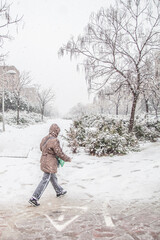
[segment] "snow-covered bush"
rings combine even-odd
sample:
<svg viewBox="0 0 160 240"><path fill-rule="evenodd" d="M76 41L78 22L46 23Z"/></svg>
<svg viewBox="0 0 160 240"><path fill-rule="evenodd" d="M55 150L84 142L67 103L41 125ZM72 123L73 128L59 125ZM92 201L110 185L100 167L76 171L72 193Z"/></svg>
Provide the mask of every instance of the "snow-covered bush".
<svg viewBox="0 0 160 240"><path fill-rule="evenodd" d="M72 153L76 153L78 149L79 143L78 145L77 135L78 137L77 133L74 128L71 127L68 132L66 129L66 136L64 137L68 142L68 146L71 148L72 152Z"/></svg>
<svg viewBox="0 0 160 240"><path fill-rule="evenodd" d="M4 105L5 103L5 108L6 112L8 110L16 110L17 108L17 99L15 95L13 93L6 91L5 94ZM28 104L25 99L21 97L19 100L19 108L22 112L23 111L28 109ZM0 99L0 109L2 109L2 103Z"/></svg>
<svg viewBox="0 0 160 240"><path fill-rule="evenodd" d="M160 121L157 121L157 122L153 124L155 128L156 131L160 132ZM152 125L151 124L151 126L152 126Z"/></svg>
<svg viewBox="0 0 160 240"><path fill-rule="evenodd" d="M148 125L135 125L134 130L136 137L140 140L148 140L152 142L158 141L157 140L157 138L160 137L160 132L156 130L156 128L154 126L150 125L146 126Z"/></svg>
<svg viewBox="0 0 160 240"><path fill-rule="evenodd" d="M76 141L76 147L84 147L86 152L93 155L101 156L105 155L124 154L130 150L134 150L138 145L138 141L133 133L128 134L127 130L128 124L127 122L120 120L109 119L105 116L98 116L95 115L91 116L84 116L79 119L74 121L70 128L70 129L67 133L67 139L70 147L73 148Z"/></svg>
<svg viewBox="0 0 160 240"><path fill-rule="evenodd" d="M41 122L41 115L37 113L31 112L33 113L29 113L25 111L21 112L19 123L20 126L28 125L33 124L40 122ZM10 111L12 110L5 112L5 122L10 125L17 125L17 122L16 111Z"/></svg>
<svg viewBox="0 0 160 240"><path fill-rule="evenodd" d="M5 107L5 111L14 110L16 111L18 107L17 104L19 105L19 110L22 111L26 111L35 112L39 113L40 111L39 112L39 107L31 102L29 102L26 98L22 97L19 98L19 103L17 97L12 93L8 91L6 91L5 94L5 100L4 98L5 102L4 103ZM0 111L2 108L2 97L0 93Z"/></svg>
<svg viewBox="0 0 160 240"><path fill-rule="evenodd" d="M98 131L96 132L89 132L89 133L86 138L85 145L85 149L89 154L94 155L100 156L113 154L123 154L127 152L126 144L127 142L125 138L116 133L111 135L111 134L103 132L103 133Z"/></svg>
<svg viewBox="0 0 160 240"><path fill-rule="evenodd" d="M137 125L134 126L134 131L128 134L128 126L129 122L125 120L111 119L105 116L99 115L93 115L91 116L84 116L80 118L75 120L71 126L69 131L67 131L67 135L66 139L73 152L77 152L78 147L84 147L86 152L92 155L103 156L107 155L124 154L132 150L138 150L139 141L142 140L156 141L159 136L160 138L160 123L155 123L137 122Z"/></svg>

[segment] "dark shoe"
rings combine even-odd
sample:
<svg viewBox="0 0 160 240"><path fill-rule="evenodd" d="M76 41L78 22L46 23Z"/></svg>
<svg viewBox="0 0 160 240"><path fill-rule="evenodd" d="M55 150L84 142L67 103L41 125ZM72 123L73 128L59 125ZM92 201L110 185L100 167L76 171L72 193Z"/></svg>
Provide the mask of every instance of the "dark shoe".
<svg viewBox="0 0 160 240"><path fill-rule="evenodd" d="M57 197L59 197L64 195L68 192L67 191L63 191L59 193L57 193Z"/></svg>
<svg viewBox="0 0 160 240"><path fill-rule="evenodd" d="M29 203L35 207L40 205L37 201L36 199L32 198L29 200Z"/></svg>

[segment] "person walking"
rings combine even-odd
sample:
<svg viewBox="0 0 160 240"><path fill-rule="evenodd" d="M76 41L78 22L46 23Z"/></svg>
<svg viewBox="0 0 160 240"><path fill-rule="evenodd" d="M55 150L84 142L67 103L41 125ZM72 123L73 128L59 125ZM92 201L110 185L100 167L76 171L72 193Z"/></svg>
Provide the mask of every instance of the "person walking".
<svg viewBox="0 0 160 240"><path fill-rule="evenodd" d="M32 196L29 200L29 203L34 206L39 206L38 200L39 200L47 186L50 181L56 193L56 196L59 197L66 194L67 193L58 183L56 174L57 172L58 162L57 158L59 158L66 162L71 162L71 158L65 154L63 152L60 146L59 140L57 138L59 134L60 130L59 126L56 124L52 124L49 129L49 134L43 138L40 144L40 149L42 152L40 163L41 170L44 172L42 179L34 192Z"/></svg>

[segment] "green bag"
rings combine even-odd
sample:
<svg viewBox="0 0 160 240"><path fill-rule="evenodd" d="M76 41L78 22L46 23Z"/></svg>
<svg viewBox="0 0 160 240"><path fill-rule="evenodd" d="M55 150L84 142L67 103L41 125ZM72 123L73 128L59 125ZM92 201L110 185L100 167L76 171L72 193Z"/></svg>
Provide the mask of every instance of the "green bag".
<svg viewBox="0 0 160 240"><path fill-rule="evenodd" d="M63 167L65 162L60 158L58 157L56 157L58 162L58 166L59 166Z"/></svg>

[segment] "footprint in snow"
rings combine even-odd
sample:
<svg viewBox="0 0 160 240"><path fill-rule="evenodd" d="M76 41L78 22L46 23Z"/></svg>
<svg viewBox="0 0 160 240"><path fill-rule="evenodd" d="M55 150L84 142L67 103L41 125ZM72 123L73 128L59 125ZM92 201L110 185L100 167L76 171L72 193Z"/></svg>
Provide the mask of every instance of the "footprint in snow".
<svg viewBox="0 0 160 240"><path fill-rule="evenodd" d="M137 170L133 170L130 172L135 172L142 171L138 169Z"/></svg>

